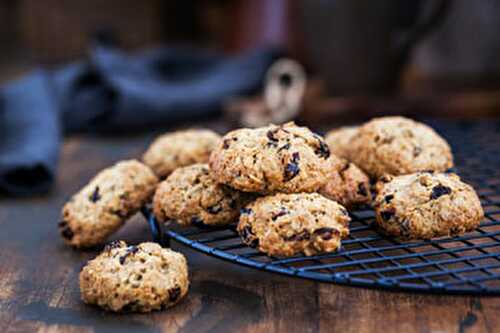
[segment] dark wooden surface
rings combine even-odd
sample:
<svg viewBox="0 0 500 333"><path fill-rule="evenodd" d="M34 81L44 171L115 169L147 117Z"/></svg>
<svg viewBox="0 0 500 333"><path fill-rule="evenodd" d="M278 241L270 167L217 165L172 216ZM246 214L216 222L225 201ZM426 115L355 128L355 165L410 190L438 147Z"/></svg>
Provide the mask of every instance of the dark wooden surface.
<svg viewBox="0 0 500 333"><path fill-rule="evenodd" d="M0 198L0 332L255 332L498 332L500 328L500 298L428 295L390 292L325 284L260 272L220 261L194 252L174 243L172 247L188 256L192 284L187 298L174 308L150 314L124 315L110 314L84 304L79 300L78 275L83 264L96 255L96 251L79 252L64 246L57 233L57 225L60 208L67 198L84 184L99 170L122 158L139 157L154 133L129 136L113 137L75 137L67 139L63 148L56 186L50 195L28 199ZM134 243L150 239L145 223L139 218L134 218L115 237Z"/></svg>

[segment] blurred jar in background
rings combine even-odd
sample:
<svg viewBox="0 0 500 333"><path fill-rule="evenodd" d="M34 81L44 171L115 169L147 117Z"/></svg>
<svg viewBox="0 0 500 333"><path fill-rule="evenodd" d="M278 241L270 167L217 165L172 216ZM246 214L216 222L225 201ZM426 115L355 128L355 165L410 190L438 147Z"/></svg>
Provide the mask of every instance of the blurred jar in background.
<svg viewBox="0 0 500 333"><path fill-rule="evenodd" d="M438 86L443 89L452 88L482 88L494 86L498 87L500 82L500 2L493 0L478 1L454 0L450 12L445 19L441 27L429 35L416 50L414 60L414 65L418 71L418 75L421 80L431 80L435 83L431 85L432 89Z"/></svg>
<svg viewBox="0 0 500 333"><path fill-rule="evenodd" d="M394 0L374 1L352 0L309 0L307 1L298 1L296 9L299 13L304 47L307 51L306 56L317 73L326 80L328 91L331 95L376 95L393 93L398 86L402 71L416 45L440 25L448 10L449 1L404 1Z"/></svg>

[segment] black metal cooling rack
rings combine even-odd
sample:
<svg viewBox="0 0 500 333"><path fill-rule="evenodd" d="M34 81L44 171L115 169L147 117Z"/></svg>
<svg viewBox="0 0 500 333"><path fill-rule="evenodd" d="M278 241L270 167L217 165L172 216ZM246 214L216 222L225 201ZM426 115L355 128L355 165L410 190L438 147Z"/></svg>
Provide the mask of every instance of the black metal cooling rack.
<svg viewBox="0 0 500 333"><path fill-rule="evenodd" d="M225 228L173 228L164 231L148 210L144 211L155 240L166 245L172 239L201 252L232 262L261 270L314 280L341 284L400 290L457 294L471 294L500 295L500 122L451 123L434 121L430 124L449 140L453 147L457 168L456 172L467 182L474 186L480 197L486 215L478 229L460 237L442 238L425 241L402 241L379 234L372 226L375 214L368 207L351 212L350 236L342 242L342 249L335 253L307 257L302 255L289 258L270 257L242 243L233 225Z"/></svg>

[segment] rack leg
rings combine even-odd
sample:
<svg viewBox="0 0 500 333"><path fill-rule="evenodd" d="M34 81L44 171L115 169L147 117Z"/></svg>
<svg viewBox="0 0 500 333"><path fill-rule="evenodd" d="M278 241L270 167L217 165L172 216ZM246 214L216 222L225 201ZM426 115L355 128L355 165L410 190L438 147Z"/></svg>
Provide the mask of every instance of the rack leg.
<svg viewBox="0 0 500 333"><path fill-rule="evenodd" d="M170 238L164 231L161 223L157 221L157 220L151 212L145 208L142 212L147 221L151 231L152 232L153 240L158 243L163 247L170 247Z"/></svg>

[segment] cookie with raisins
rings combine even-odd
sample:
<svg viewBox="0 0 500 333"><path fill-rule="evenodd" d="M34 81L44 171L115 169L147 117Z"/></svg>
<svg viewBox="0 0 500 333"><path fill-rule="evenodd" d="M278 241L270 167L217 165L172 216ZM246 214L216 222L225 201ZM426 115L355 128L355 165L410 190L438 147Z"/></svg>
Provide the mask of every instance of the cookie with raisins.
<svg viewBox="0 0 500 333"><path fill-rule="evenodd" d="M349 160L361 168L372 178L377 178L386 174L398 176L423 171L443 172L453 166L453 156L449 145L440 135L427 125L402 117L382 117L373 119L360 127L350 142L352 151L349 155Z"/></svg>
<svg viewBox="0 0 500 333"><path fill-rule="evenodd" d="M240 208L251 200L253 196L249 194L235 190L225 185L216 183L210 175L208 165L206 164L195 164L190 166L177 169L165 180L159 185L153 200L153 207L154 213L157 219L162 222L169 220L174 220L178 223L184 225L226 225L236 221L239 215Z"/></svg>
<svg viewBox="0 0 500 333"><path fill-rule="evenodd" d="M423 172L414 174L394 177L384 177L376 185L377 194L374 203L377 225L388 234L406 239L430 239L435 237L460 235L477 228L484 215L480 201L474 189L470 185L463 183L456 174Z"/></svg>
<svg viewBox="0 0 500 333"><path fill-rule="evenodd" d="M189 129L168 133L160 136L151 144L143 156L143 160L146 165L150 166L155 173L161 178L165 178L177 168L194 164L207 162L212 151L220 141L221 136L211 130L205 129Z"/></svg>
<svg viewBox="0 0 500 333"><path fill-rule="evenodd" d="M162 247L155 243L142 243L136 246L128 246L124 241L116 241L106 246L101 254L89 262L82 270L79 277L81 297L85 303L95 305L110 311L118 312L122 311L141 312L148 312L167 308L174 305L184 298L188 291L189 283L187 261L182 254Z"/></svg>
<svg viewBox="0 0 500 333"><path fill-rule="evenodd" d="M233 131L224 136L221 143L212 152L209 162L213 177L217 181L242 191L266 194L278 192L291 193L316 191L326 183L329 167L328 159L330 155L329 149L323 138L304 127L296 126L293 122L278 126L274 125L253 129L244 128Z"/></svg>
<svg viewBox="0 0 500 333"><path fill-rule="evenodd" d="M332 153L339 157L344 158L350 161L350 155L353 153L351 141L357 135L359 127L355 126L347 126L334 129L327 132L325 136L325 140L329 147Z"/></svg>
<svg viewBox="0 0 500 333"><path fill-rule="evenodd" d="M66 243L78 248L92 247L104 243L107 238L121 227L129 217L138 212L143 205L151 199L158 182L157 178L149 167L135 160L129 160L120 162L100 172L84 187L67 202L62 210L62 220L59 224L59 232Z"/></svg>
<svg viewBox="0 0 500 333"><path fill-rule="evenodd" d="M321 253L333 252L339 249L341 245L341 240L349 234L348 224L350 220L347 210L343 206L316 193L287 194L281 193L270 196L260 198L242 209L237 230L244 242L248 245L256 248L260 251L273 256L282 256L287 257L302 253L309 256Z"/></svg>
<svg viewBox="0 0 500 333"><path fill-rule="evenodd" d="M372 199L370 181L369 177L360 169L354 164L336 156L333 155L330 157L332 165L332 170L327 183L319 192L321 194L332 200L336 201L347 208L351 209L366 204L370 204Z"/></svg>

